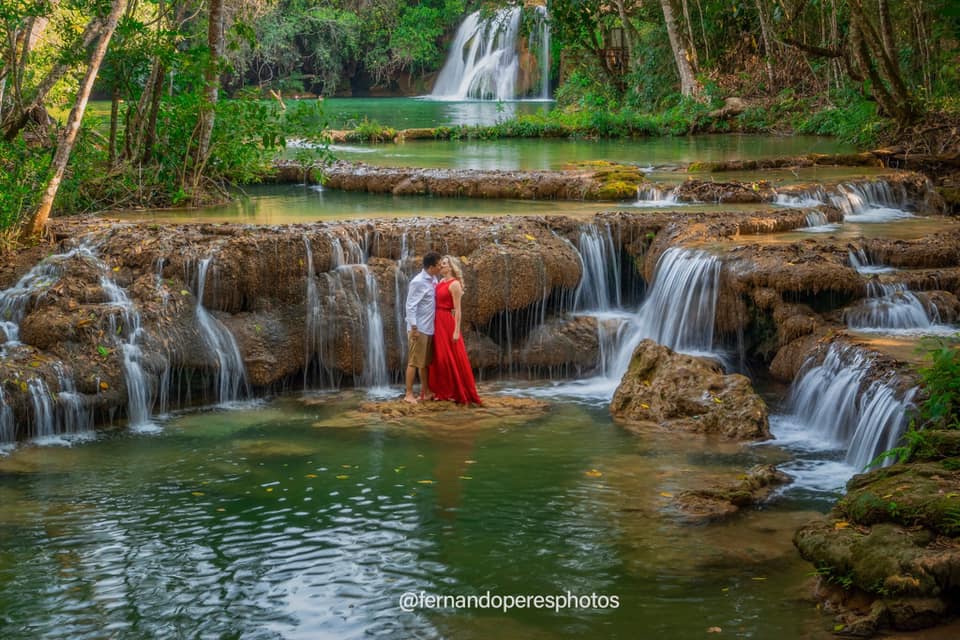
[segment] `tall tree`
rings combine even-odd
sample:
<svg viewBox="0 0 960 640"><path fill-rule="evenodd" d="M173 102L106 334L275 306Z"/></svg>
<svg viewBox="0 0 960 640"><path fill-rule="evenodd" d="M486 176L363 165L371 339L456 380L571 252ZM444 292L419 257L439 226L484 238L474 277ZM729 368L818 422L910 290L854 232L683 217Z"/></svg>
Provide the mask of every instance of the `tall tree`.
<svg viewBox="0 0 960 640"><path fill-rule="evenodd" d="M207 42L209 53L205 74L205 84L199 122L199 130L193 175L193 188L197 187L202 176L210 154L210 147L220 86L220 67L224 45L224 0L210 0L209 5Z"/></svg>
<svg viewBox="0 0 960 640"><path fill-rule="evenodd" d="M666 26L671 47L681 82L681 94L699 100L703 98L703 89L696 77L691 63L691 59L678 28L673 9L672 0L660 0Z"/></svg>
<svg viewBox="0 0 960 640"><path fill-rule="evenodd" d="M106 19L97 29L98 41L90 56L88 66L78 91L75 103L70 112L65 129L60 137L50 170L50 176L38 206L22 229L22 237L29 238L41 234L46 224L76 140L91 91L113 34L126 5L127 0L112 0L111 9Z"/></svg>

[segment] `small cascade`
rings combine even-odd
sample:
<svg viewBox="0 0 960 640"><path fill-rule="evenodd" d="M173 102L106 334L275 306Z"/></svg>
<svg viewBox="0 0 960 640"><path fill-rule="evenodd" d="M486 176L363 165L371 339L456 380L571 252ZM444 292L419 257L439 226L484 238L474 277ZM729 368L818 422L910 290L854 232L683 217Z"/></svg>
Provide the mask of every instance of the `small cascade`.
<svg viewBox="0 0 960 640"><path fill-rule="evenodd" d="M312 362L316 362L319 368L323 370L323 341L321 331L322 308L315 275L312 248L310 238L305 234L303 237L307 260L306 270L305 323L305 353L304 388L306 389L309 383L308 379Z"/></svg>
<svg viewBox="0 0 960 640"><path fill-rule="evenodd" d="M816 210L811 210L806 214L805 218L806 226L801 230L810 231L814 231L831 230L836 229L836 225L831 225L827 217L822 211Z"/></svg>
<svg viewBox="0 0 960 640"><path fill-rule="evenodd" d="M838 185L836 193L830 196L831 203L843 211L845 222L885 222L914 216L905 209L908 205L908 197L902 185L896 189L883 180L865 183L850 183Z"/></svg>
<svg viewBox="0 0 960 640"><path fill-rule="evenodd" d="M663 189L657 186L646 185L638 187L637 192L637 199L633 204L634 207L647 208L666 207L681 206L687 204L678 200L673 189Z"/></svg>
<svg viewBox="0 0 960 640"><path fill-rule="evenodd" d="M869 297L858 306L844 312L844 320L849 328L860 330L901 330L929 328L941 320L936 305L930 304L928 309L915 294L909 291L903 283L883 283L870 280L867 284Z"/></svg>
<svg viewBox="0 0 960 640"><path fill-rule="evenodd" d="M379 288L374 274L366 264L367 257L366 242L362 244L350 238L344 239L337 238L334 242L334 269L340 276L341 287L348 279L350 284L348 293L356 298L362 313L362 330L365 337L364 364L361 380L362 385L373 390L385 390L391 381L386 363L386 346L384 336L384 325L379 303ZM363 287L358 286L357 272L363 273Z"/></svg>
<svg viewBox="0 0 960 640"><path fill-rule="evenodd" d="M907 412L913 392L898 400L895 388L887 381L879 380L868 383L871 362L861 349L833 344L822 363L817 366L811 358L791 386L788 404L790 414L788 418L808 431L813 438L846 450L845 461L859 472L884 451L896 446L907 425Z"/></svg>
<svg viewBox="0 0 960 640"><path fill-rule="evenodd" d="M153 402L150 382L142 364L143 355L139 344L144 334L139 313L123 289L109 277L103 276L101 280L101 287L111 303L121 311L119 324L116 314L110 317L111 335L116 336L122 352L122 359L125 382L128 396L128 426L135 428L143 427L150 424L150 413Z"/></svg>
<svg viewBox="0 0 960 640"><path fill-rule="evenodd" d="M854 250L852 247L848 252L848 259L851 266L861 274L874 274L889 273L897 271L896 268L883 265L876 265L864 249L861 247Z"/></svg>
<svg viewBox="0 0 960 640"><path fill-rule="evenodd" d="M28 381L28 391L33 411L33 421L31 434L39 438L51 437L55 435L57 431L55 424L55 412L52 397L43 378L33 378Z"/></svg>
<svg viewBox="0 0 960 640"><path fill-rule="evenodd" d="M779 193L775 197L773 204L780 206L791 208L814 208L829 202L827 195L821 188L817 188L815 191L803 192L800 195Z"/></svg>
<svg viewBox="0 0 960 640"><path fill-rule="evenodd" d="M64 434L75 434L91 430L93 426L93 421L91 413L84 405L83 397L77 392L73 378L64 368L62 364L58 362L53 365L58 378L59 390L56 399L56 403L58 410L54 410L54 432Z"/></svg>
<svg viewBox="0 0 960 640"><path fill-rule="evenodd" d="M96 259L88 245L82 245L67 252L51 256L36 265L20 278L14 286L0 293L0 329L8 345L19 344L19 326L27 312L29 304L36 294L41 294L59 280L62 270L63 263L78 255Z"/></svg>
<svg viewBox="0 0 960 640"><path fill-rule="evenodd" d="M218 363L217 379L218 403L231 402L249 394L245 367L235 338L225 326L205 309L203 302L208 270L214 258L210 257L201 260L199 264L196 292L197 303L196 308L197 322L201 337L208 350L216 356Z"/></svg>
<svg viewBox="0 0 960 640"><path fill-rule="evenodd" d="M409 245L408 232L404 231L401 236L401 248L395 272L394 291L394 322L396 329L397 344L400 350L400 362L405 364L407 360L406 320L405 302L410 278L404 270L407 264L414 257L412 249Z"/></svg>
<svg viewBox="0 0 960 640"><path fill-rule="evenodd" d="M5 395L1 384L0 387L0 444L15 442L15 422L12 408L7 404Z"/></svg>
<svg viewBox="0 0 960 640"><path fill-rule="evenodd" d="M551 31L546 6L535 6L539 28L531 30L530 41L531 49L540 51L539 59L541 80L540 87L540 100L550 100L551 38Z"/></svg>
<svg viewBox="0 0 960 640"><path fill-rule="evenodd" d="M611 358L604 375L618 383L629 366L634 349L643 339L651 339L675 351L693 354L717 356L714 346L714 330L720 273L722 264L719 258L702 251L679 248L669 248L658 259L653 281L646 298L629 326L622 330L623 341L615 356Z"/></svg>
<svg viewBox="0 0 960 640"><path fill-rule="evenodd" d="M582 276L574 295L573 308L577 310L587 310L605 312L621 308L621 260L619 246L614 240L612 231L609 224L599 227L594 224L581 226L578 252L580 256Z"/></svg>
<svg viewBox="0 0 960 640"><path fill-rule="evenodd" d="M456 33L448 58L438 77L431 95L434 99L457 100L514 100L517 96L517 78L520 67L520 59L517 49L517 41L520 30L522 7L506 7L497 10L491 17L483 18L480 11L472 13L466 17ZM540 39L547 43L549 35Z"/></svg>

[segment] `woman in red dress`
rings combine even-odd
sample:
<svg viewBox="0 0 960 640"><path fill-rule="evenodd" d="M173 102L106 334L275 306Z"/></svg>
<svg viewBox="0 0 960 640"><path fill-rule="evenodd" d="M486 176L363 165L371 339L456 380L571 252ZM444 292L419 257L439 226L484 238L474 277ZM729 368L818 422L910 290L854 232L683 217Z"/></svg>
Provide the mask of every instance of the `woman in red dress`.
<svg viewBox="0 0 960 640"><path fill-rule="evenodd" d="M440 263L440 273L442 279L436 288L436 311L433 361L429 369L429 385L437 400L451 400L461 404L482 404L476 389L474 377L461 334L462 307L461 300L464 289L462 283L462 271L458 261L453 256L445 256Z"/></svg>

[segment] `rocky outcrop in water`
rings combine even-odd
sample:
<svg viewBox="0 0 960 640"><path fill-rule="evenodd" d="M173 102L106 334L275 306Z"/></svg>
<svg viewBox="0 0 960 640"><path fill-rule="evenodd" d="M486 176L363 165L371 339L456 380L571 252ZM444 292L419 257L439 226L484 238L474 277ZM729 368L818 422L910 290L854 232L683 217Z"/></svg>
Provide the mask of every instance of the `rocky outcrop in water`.
<svg viewBox="0 0 960 640"><path fill-rule="evenodd" d="M660 424L664 428L718 435L739 440L762 440L770 437L766 405L753 389L748 378L739 374L724 375L720 367L705 359L676 353L650 340L644 340L635 348L629 368L615 393L609 408L615 420L628 424L632 422Z"/></svg>
<svg viewBox="0 0 960 640"><path fill-rule="evenodd" d="M794 542L803 557L817 567L821 583L820 598L829 602L844 633L869 636L883 629L912 630L935 626L951 617L957 605L956 576L960 574L960 505L960 476L953 459L940 458L880 469L853 478L847 485L847 493L829 514L815 520L796 532ZM950 434L949 441L956 442L955 434Z"/></svg>
<svg viewBox="0 0 960 640"><path fill-rule="evenodd" d="M790 483L791 479L788 475L776 469L774 465L765 464L752 467L738 481L719 486L703 489L685 491L678 495L673 505L685 519L695 523L714 521L733 515L745 507L762 503L769 498L777 488Z"/></svg>

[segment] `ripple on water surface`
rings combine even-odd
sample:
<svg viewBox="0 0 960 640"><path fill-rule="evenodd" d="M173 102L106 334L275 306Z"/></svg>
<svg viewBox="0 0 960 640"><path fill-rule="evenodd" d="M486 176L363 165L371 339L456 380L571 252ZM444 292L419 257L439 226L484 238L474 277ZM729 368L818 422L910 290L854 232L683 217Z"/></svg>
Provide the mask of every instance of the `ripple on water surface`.
<svg viewBox="0 0 960 640"><path fill-rule="evenodd" d="M329 396L307 406L291 399L245 410L208 412L173 418L158 435L114 434L66 449L24 448L0 460L0 529L0 614L6 638L197 637L301 638L422 637L635 637L637 626L676 638L701 637L707 627L741 628L756 637L818 624L813 608L795 601L807 569L791 548L792 527L810 514L785 502L718 527L688 526L675 519L670 497L682 490L738 476L745 466L771 457L770 450L721 445L694 438L637 437L614 426L603 408L557 402L548 415L520 423L466 422L457 438L371 420L337 429L326 428L362 398ZM399 611L396 599L406 591L454 595L483 594L488 590L498 594L617 594L623 606L609 610Z"/></svg>

